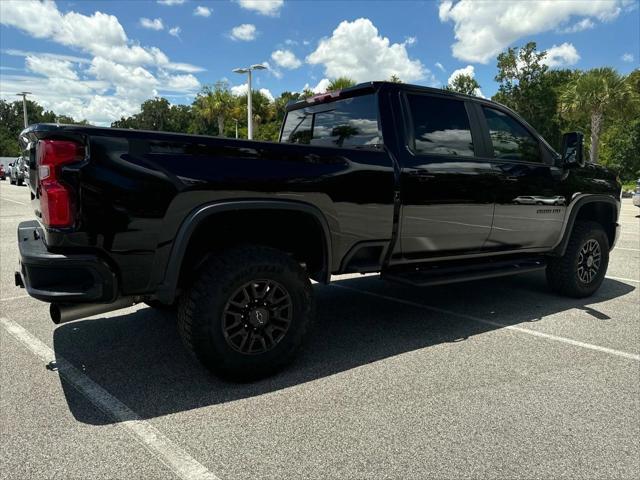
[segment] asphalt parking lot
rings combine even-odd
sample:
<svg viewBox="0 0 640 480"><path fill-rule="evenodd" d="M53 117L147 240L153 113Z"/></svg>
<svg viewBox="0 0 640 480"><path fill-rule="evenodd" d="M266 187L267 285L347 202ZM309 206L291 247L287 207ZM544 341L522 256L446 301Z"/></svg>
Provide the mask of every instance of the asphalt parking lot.
<svg viewBox="0 0 640 480"><path fill-rule="evenodd" d="M57 326L49 320L47 305L30 298L12 283L17 257L16 228L19 222L31 218L27 187L12 186L0 181L0 426L2 434L0 478L287 478L640 478L640 210L625 199L621 216L622 234L611 260L606 281L594 297L580 301L551 295L541 273L425 289L389 285L372 276L360 278L338 277L331 286L315 286L318 303L318 318L314 336L296 363L276 377L244 386L217 380L190 359L179 343L172 315L139 306ZM54 359L58 369L45 366Z"/></svg>

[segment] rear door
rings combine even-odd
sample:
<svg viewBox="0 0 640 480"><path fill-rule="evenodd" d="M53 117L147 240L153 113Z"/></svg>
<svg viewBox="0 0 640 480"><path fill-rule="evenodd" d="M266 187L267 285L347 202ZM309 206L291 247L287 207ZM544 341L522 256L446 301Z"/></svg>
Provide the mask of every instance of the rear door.
<svg viewBox="0 0 640 480"><path fill-rule="evenodd" d="M406 111L407 148L402 157L401 186L402 207L401 226L401 245L402 255L406 260L469 253L481 250L489 236L493 218L495 173L489 160L480 158L482 136L473 126L473 106L465 100L448 95L415 91L408 91L403 99Z"/></svg>
<svg viewBox="0 0 640 480"><path fill-rule="evenodd" d="M487 248L499 250L503 249L540 248L553 246L559 238L565 213L567 200L562 194L563 170L555 166L550 152L529 127L508 111L497 106L482 104L476 105L481 126L487 139L488 151L494 169L498 176L499 184L496 189L496 201L492 232L487 243Z"/></svg>

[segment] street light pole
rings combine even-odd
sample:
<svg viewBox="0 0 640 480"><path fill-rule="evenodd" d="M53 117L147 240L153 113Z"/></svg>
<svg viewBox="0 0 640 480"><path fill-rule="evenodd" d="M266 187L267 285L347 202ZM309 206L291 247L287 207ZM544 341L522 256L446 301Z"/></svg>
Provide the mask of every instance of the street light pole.
<svg viewBox="0 0 640 480"><path fill-rule="evenodd" d="M22 92L15 94L18 96L22 96L23 103L23 107L24 127L28 127L27 105L26 100L26 95L32 94L29 92L24 91L26 92Z"/></svg>
<svg viewBox="0 0 640 480"><path fill-rule="evenodd" d="M248 134L248 138L250 141L253 137L253 125L252 102L252 70L263 70L267 68L261 64L255 64L248 67L244 68L239 68L233 69L234 73L244 74L248 74L248 78L247 105Z"/></svg>
<svg viewBox="0 0 640 480"><path fill-rule="evenodd" d="M252 70L248 68L248 105L247 109L248 113L248 138L249 140L253 139L253 126L252 103Z"/></svg>

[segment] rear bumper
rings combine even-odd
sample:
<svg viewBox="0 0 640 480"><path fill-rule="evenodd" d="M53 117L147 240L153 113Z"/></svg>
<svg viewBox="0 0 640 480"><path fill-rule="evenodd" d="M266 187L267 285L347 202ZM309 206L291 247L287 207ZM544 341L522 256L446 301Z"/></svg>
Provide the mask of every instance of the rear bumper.
<svg viewBox="0 0 640 480"><path fill-rule="evenodd" d="M21 222L18 227L18 241L20 257L18 270L15 274L16 285L26 288L28 295L43 301L61 303L112 302L117 298L117 277L105 262L95 255L87 254L78 254L72 255L52 253L48 251L41 234L39 225L37 221Z"/></svg>

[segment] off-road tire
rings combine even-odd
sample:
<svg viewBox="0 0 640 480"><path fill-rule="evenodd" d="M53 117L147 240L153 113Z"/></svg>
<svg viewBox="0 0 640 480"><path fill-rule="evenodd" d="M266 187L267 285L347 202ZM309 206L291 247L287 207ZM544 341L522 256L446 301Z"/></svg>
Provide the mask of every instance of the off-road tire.
<svg viewBox="0 0 640 480"><path fill-rule="evenodd" d="M178 302L178 330L185 347L205 366L215 374L233 381L250 381L269 376L291 362L306 338L311 327L315 312L312 286L304 269L287 254L272 248L257 246L248 246L229 249L209 259L201 269L191 287L183 293ZM286 290L292 310L289 314L291 318L288 329L270 350L255 354L243 353L233 348L225 334L223 316L235 292L244 285L262 279L275 282Z"/></svg>
<svg viewBox="0 0 640 480"><path fill-rule="evenodd" d="M589 297L599 288L605 277L608 265L610 248L607 235L599 223L587 222L575 222L564 256L550 258L546 271L547 280L552 290L563 295L578 298ZM597 272L590 281L586 282L579 278L578 272L580 252L591 239L598 243L600 254L600 263Z"/></svg>

